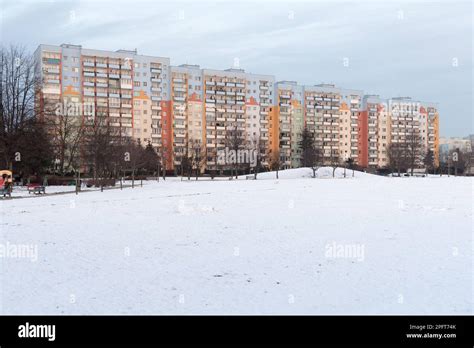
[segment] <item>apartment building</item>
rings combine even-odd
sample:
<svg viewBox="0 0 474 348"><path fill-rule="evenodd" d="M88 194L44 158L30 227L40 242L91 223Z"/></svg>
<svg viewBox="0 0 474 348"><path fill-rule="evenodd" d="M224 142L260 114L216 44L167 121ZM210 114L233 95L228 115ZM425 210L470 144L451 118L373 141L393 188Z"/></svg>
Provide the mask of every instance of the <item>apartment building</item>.
<svg viewBox="0 0 474 348"><path fill-rule="evenodd" d="M37 73L42 82L42 87L38 97L38 102L44 106L71 101L78 103L83 106L82 111L92 108L94 115L107 115L111 126L119 135L134 137L145 143L149 141L160 151L165 153L170 151L171 112L170 107L169 66L170 62L169 58L140 55L135 51L126 50L108 51L83 48L79 45L63 44L59 46L41 44L35 52L35 56L37 64Z"/></svg>
<svg viewBox="0 0 474 348"><path fill-rule="evenodd" d="M422 117L422 120L426 120L426 127L422 127L422 138L427 150L433 152L434 160L434 165L439 167L439 143L440 139L439 130L439 118L438 107L436 103L421 102L420 113Z"/></svg>
<svg viewBox="0 0 474 348"><path fill-rule="evenodd" d="M233 69L219 70L203 69L205 117L204 118L205 130L203 130L205 140L206 168L212 170L220 169L217 160L218 151L223 151L227 148L244 147L253 147L261 149L264 164L268 164L267 150L270 142L270 131L269 127L274 101L274 77L269 75L257 75L245 73L243 69Z"/></svg>
<svg viewBox="0 0 474 348"><path fill-rule="evenodd" d="M381 98L377 95L364 95L362 102L362 108L359 119L359 127L360 131L358 137L359 157L358 162L362 167L374 169L388 165L388 154L387 152L391 137L390 131L391 121L387 100Z"/></svg>
<svg viewBox="0 0 474 348"><path fill-rule="evenodd" d="M301 163L301 150L299 145L301 140L301 134L305 124L304 109L304 87L298 84L294 81L279 81L276 86L277 100L277 117L278 121L276 133L275 146L278 146L280 157L280 165L285 169L299 167Z"/></svg>
<svg viewBox="0 0 474 348"><path fill-rule="evenodd" d="M328 164L352 158L357 162L358 160L358 121L362 100L363 92L358 90L344 89L339 88L331 84L322 84L313 86L304 86L305 102L305 121L309 130L315 133L315 143L322 151L324 163Z"/></svg>
<svg viewBox="0 0 474 348"><path fill-rule="evenodd" d="M265 75L246 73L246 102L245 106L246 124L246 139L250 146L258 150L262 161L262 166L268 166L270 159L272 123L275 118L275 97L275 78L271 75Z"/></svg>
<svg viewBox="0 0 474 348"><path fill-rule="evenodd" d="M185 154L189 155L195 151L199 153L203 150L203 145L205 140L203 131L204 117L204 105L203 100L204 96L202 71L198 65L191 65L186 64L178 66L171 66L171 101L172 121L173 163L174 167L181 165L182 159Z"/></svg>
<svg viewBox="0 0 474 348"><path fill-rule="evenodd" d="M325 165L350 159L362 167L372 169L388 166L387 150L390 143L405 142L415 132L420 135L426 150L433 151L437 166L439 153L439 117L437 104L415 101L408 97L383 99L376 95L364 95L361 90L339 88L331 84L303 86L294 81L275 81L274 76L248 73L241 69L234 68L225 70L203 69L196 65L171 66L169 58L141 55L135 50L110 51L85 49L78 45L63 44L59 46L40 45L36 51L37 71L43 85L36 101L43 106L43 114L54 114L46 106L70 102L81 105L82 116L87 118L91 109L93 115L107 115L111 126L121 135L139 139L143 146L149 142L159 151L169 171L181 166L184 153L201 149L203 168L209 170L223 169L217 162L218 151L235 146L258 149L264 166L269 166L273 155L279 153L280 168L300 167L301 157L300 141L303 128L307 127L315 136L315 145L321 149Z"/></svg>

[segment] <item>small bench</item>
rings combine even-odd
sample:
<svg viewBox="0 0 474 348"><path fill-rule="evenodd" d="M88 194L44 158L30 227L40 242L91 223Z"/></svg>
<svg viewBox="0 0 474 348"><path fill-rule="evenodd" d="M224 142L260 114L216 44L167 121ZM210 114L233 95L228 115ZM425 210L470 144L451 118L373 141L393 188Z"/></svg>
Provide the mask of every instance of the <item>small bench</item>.
<svg viewBox="0 0 474 348"><path fill-rule="evenodd" d="M246 178L246 180L254 180L255 179L255 175L247 175Z"/></svg>
<svg viewBox="0 0 474 348"><path fill-rule="evenodd" d="M41 194L41 193L45 194L45 187L40 185L29 185L27 186L28 192L29 194L33 193L34 194Z"/></svg>

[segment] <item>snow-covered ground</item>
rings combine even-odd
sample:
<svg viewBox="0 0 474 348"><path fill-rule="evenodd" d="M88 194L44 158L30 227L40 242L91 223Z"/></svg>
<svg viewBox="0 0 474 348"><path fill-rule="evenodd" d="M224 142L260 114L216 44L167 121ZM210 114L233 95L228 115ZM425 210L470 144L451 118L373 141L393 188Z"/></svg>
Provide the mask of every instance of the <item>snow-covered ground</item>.
<svg viewBox="0 0 474 348"><path fill-rule="evenodd" d="M184 180L169 178L164 182L146 182L142 188L46 196L0 201L0 314L189 314L242 314L281 313L330 314L420 313L467 314L473 311L473 179L461 177L389 178L348 171L345 179L339 169L334 180L330 168L321 168L315 180L310 169L281 171L277 181L274 173L259 174L259 180ZM29 248L22 258L13 255L22 245Z"/></svg>

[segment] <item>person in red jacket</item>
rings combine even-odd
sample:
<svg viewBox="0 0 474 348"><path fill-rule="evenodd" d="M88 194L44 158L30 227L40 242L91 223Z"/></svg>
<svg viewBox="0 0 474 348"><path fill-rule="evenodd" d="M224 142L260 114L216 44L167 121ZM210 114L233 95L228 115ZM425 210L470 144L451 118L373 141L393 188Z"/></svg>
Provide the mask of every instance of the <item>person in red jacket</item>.
<svg viewBox="0 0 474 348"><path fill-rule="evenodd" d="M0 189L4 189L2 188L4 187L7 175L5 174L3 174L0 178Z"/></svg>

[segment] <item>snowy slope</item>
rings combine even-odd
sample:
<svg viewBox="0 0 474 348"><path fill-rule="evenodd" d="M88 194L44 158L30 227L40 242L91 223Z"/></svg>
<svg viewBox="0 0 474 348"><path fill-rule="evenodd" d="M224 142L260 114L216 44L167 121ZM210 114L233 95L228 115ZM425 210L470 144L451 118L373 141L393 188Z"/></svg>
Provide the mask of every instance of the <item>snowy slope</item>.
<svg viewBox="0 0 474 348"><path fill-rule="evenodd" d="M313 172L311 168L294 168L296 169L291 169L279 171L278 175L279 179L288 179L309 178L313 178ZM333 167L322 167L317 169L316 174L316 178L333 178ZM262 172L257 175L257 179L276 179L276 171L270 172ZM354 171L354 177L361 178L369 177L372 178L378 178L374 175L373 175L358 171ZM344 178L344 168L337 168L334 177L339 178ZM346 169L346 178L352 177L352 170ZM245 175L240 177L245 179Z"/></svg>
<svg viewBox="0 0 474 348"><path fill-rule="evenodd" d="M310 314L437 313L472 314L472 256L473 180L469 178L385 178L357 172L355 178L321 180L304 177L310 168L280 172L280 178L293 176L294 180L247 180L181 181L175 178L148 183L142 188L83 193L0 201L0 245L34 244L38 249L38 260L0 257L0 313L68 314L165 313L175 314L204 313L305 313ZM328 253L330 246L363 248L363 254ZM259 174L259 179L272 174Z"/></svg>

